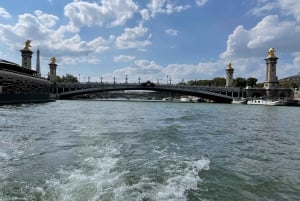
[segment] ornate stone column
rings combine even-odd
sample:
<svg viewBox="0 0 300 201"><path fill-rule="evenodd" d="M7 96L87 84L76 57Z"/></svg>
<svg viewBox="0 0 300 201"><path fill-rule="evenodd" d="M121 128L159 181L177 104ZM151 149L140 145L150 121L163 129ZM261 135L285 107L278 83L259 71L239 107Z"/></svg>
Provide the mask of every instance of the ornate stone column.
<svg viewBox="0 0 300 201"><path fill-rule="evenodd" d="M231 62L227 65L226 74L226 87L232 87L233 85L233 75L234 69L232 68L232 64Z"/></svg>
<svg viewBox="0 0 300 201"><path fill-rule="evenodd" d="M274 48L270 48L268 52L268 55L266 59L265 57L266 67L266 79L264 83L264 88L266 89L277 88L279 85L278 79L276 75L276 66L278 58L275 55L275 50Z"/></svg>
<svg viewBox="0 0 300 201"><path fill-rule="evenodd" d="M27 40L25 43L25 47L21 50L19 51L21 51L22 61L22 67L26 68L31 70L31 60L33 52L28 48L31 47L30 42L31 44L31 40Z"/></svg>
<svg viewBox="0 0 300 201"><path fill-rule="evenodd" d="M51 61L49 64L50 71L49 75L49 79L51 82L55 82L56 78L56 70L57 68L56 59L57 58L53 57L52 56Z"/></svg>

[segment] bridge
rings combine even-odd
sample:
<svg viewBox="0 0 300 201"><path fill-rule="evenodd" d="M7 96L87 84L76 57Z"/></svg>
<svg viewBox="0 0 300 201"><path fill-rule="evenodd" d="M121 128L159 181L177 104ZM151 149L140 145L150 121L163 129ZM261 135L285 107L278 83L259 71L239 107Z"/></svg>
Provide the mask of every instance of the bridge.
<svg viewBox="0 0 300 201"><path fill-rule="evenodd" d="M211 100L218 103L230 103L234 97L237 97L241 93L241 89L232 87L229 88L225 87L197 86L187 85L161 84L155 84L148 81L144 83L101 83L97 82L75 83L54 83L52 87L52 92L56 95L58 99L69 99L75 96L87 94L91 94L99 92L113 91L134 90L147 90L154 91L175 93L185 95L189 95Z"/></svg>

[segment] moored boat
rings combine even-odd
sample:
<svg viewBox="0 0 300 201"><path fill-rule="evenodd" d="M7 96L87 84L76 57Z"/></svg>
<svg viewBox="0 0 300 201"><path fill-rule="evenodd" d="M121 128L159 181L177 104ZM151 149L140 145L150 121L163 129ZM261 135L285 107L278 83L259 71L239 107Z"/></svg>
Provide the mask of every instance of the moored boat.
<svg viewBox="0 0 300 201"><path fill-rule="evenodd" d="M252 105L265 105L276 106L280 106L285 105L283 101L282 100L278 100L262 99L249 99L247 102L247 104Z"/></svg>
<svg viewBox="0 0 300 201"><path fill-rule="evenodd" d="M243 99L238 98L234 98L231 103L234 104L247 104L247 99L241 98Z"/></svg>
<svg viewBox="0 0 300 201"><path fill-rule="evenodd" d="M192 102L192 97L188 96L181 96L180 98L180 102Z"/></svg>

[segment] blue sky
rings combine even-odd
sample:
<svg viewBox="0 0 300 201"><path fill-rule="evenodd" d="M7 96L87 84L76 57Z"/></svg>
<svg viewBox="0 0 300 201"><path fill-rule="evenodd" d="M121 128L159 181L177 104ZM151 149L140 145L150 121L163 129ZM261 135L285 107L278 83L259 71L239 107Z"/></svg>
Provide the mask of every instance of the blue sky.
<svg viewBox="0 0 300 201"><path fill-rule="evenodd" d="M61 75L69 73L79 77L81 81L87 81L89 76L91 81L100 81L100 77L106 82L112 82L114 76L117 82L124 82L127 74L129 82L137 82L140 76L141 81L166 82L167 77L172 79L172 83L197 79L212 79L216 77L225 77L225 69L228 62L233 62L234 77L257 77L260 83L265 81L265 58L270 47L274 47L278 58L277 73L279 79L288 76L300 73L300 0L149 0L96 0L92 1L82 0L0 0L0 58L21 64L20 49L24 48L24 43L27 39L31 40L31 50L35 53L38 47L41 53L41 69L44 76L49 72L48 64L54 55L57 59L58 69L56 74ZM35 69L36 58L34 53L32 63Z"/></svg>

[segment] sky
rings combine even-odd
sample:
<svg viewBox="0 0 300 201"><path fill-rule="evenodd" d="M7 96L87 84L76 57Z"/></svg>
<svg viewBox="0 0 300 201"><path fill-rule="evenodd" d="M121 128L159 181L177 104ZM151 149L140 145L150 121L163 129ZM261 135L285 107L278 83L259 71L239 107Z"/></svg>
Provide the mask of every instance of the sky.
<svg viewBox="0 0 300 201"><path fill-rule="evenodd" d="M36 50L40 49L42 76L47 76L49 69L50 57L56 57L58 67L57 75L73 74L82 82L88 81L95 82L112 82L115 76L116 82L125 82L126 77L130 83L137 83L140 77L141 82L149 80L156 83L178 82L191 80L212 79L216 77L225 77L225 68L230 61L234 69L234 77L255 77L260 82L264 82L266 72L265 58L270 47L275 48L278 59L277 72L278 79L300 73L300 0L146 0L21 0L0 0L0 58L21 64L20 50L24 47L25 40L31 40L31 49L34 53L32 59L32 68L36 69Z"/></svg>

